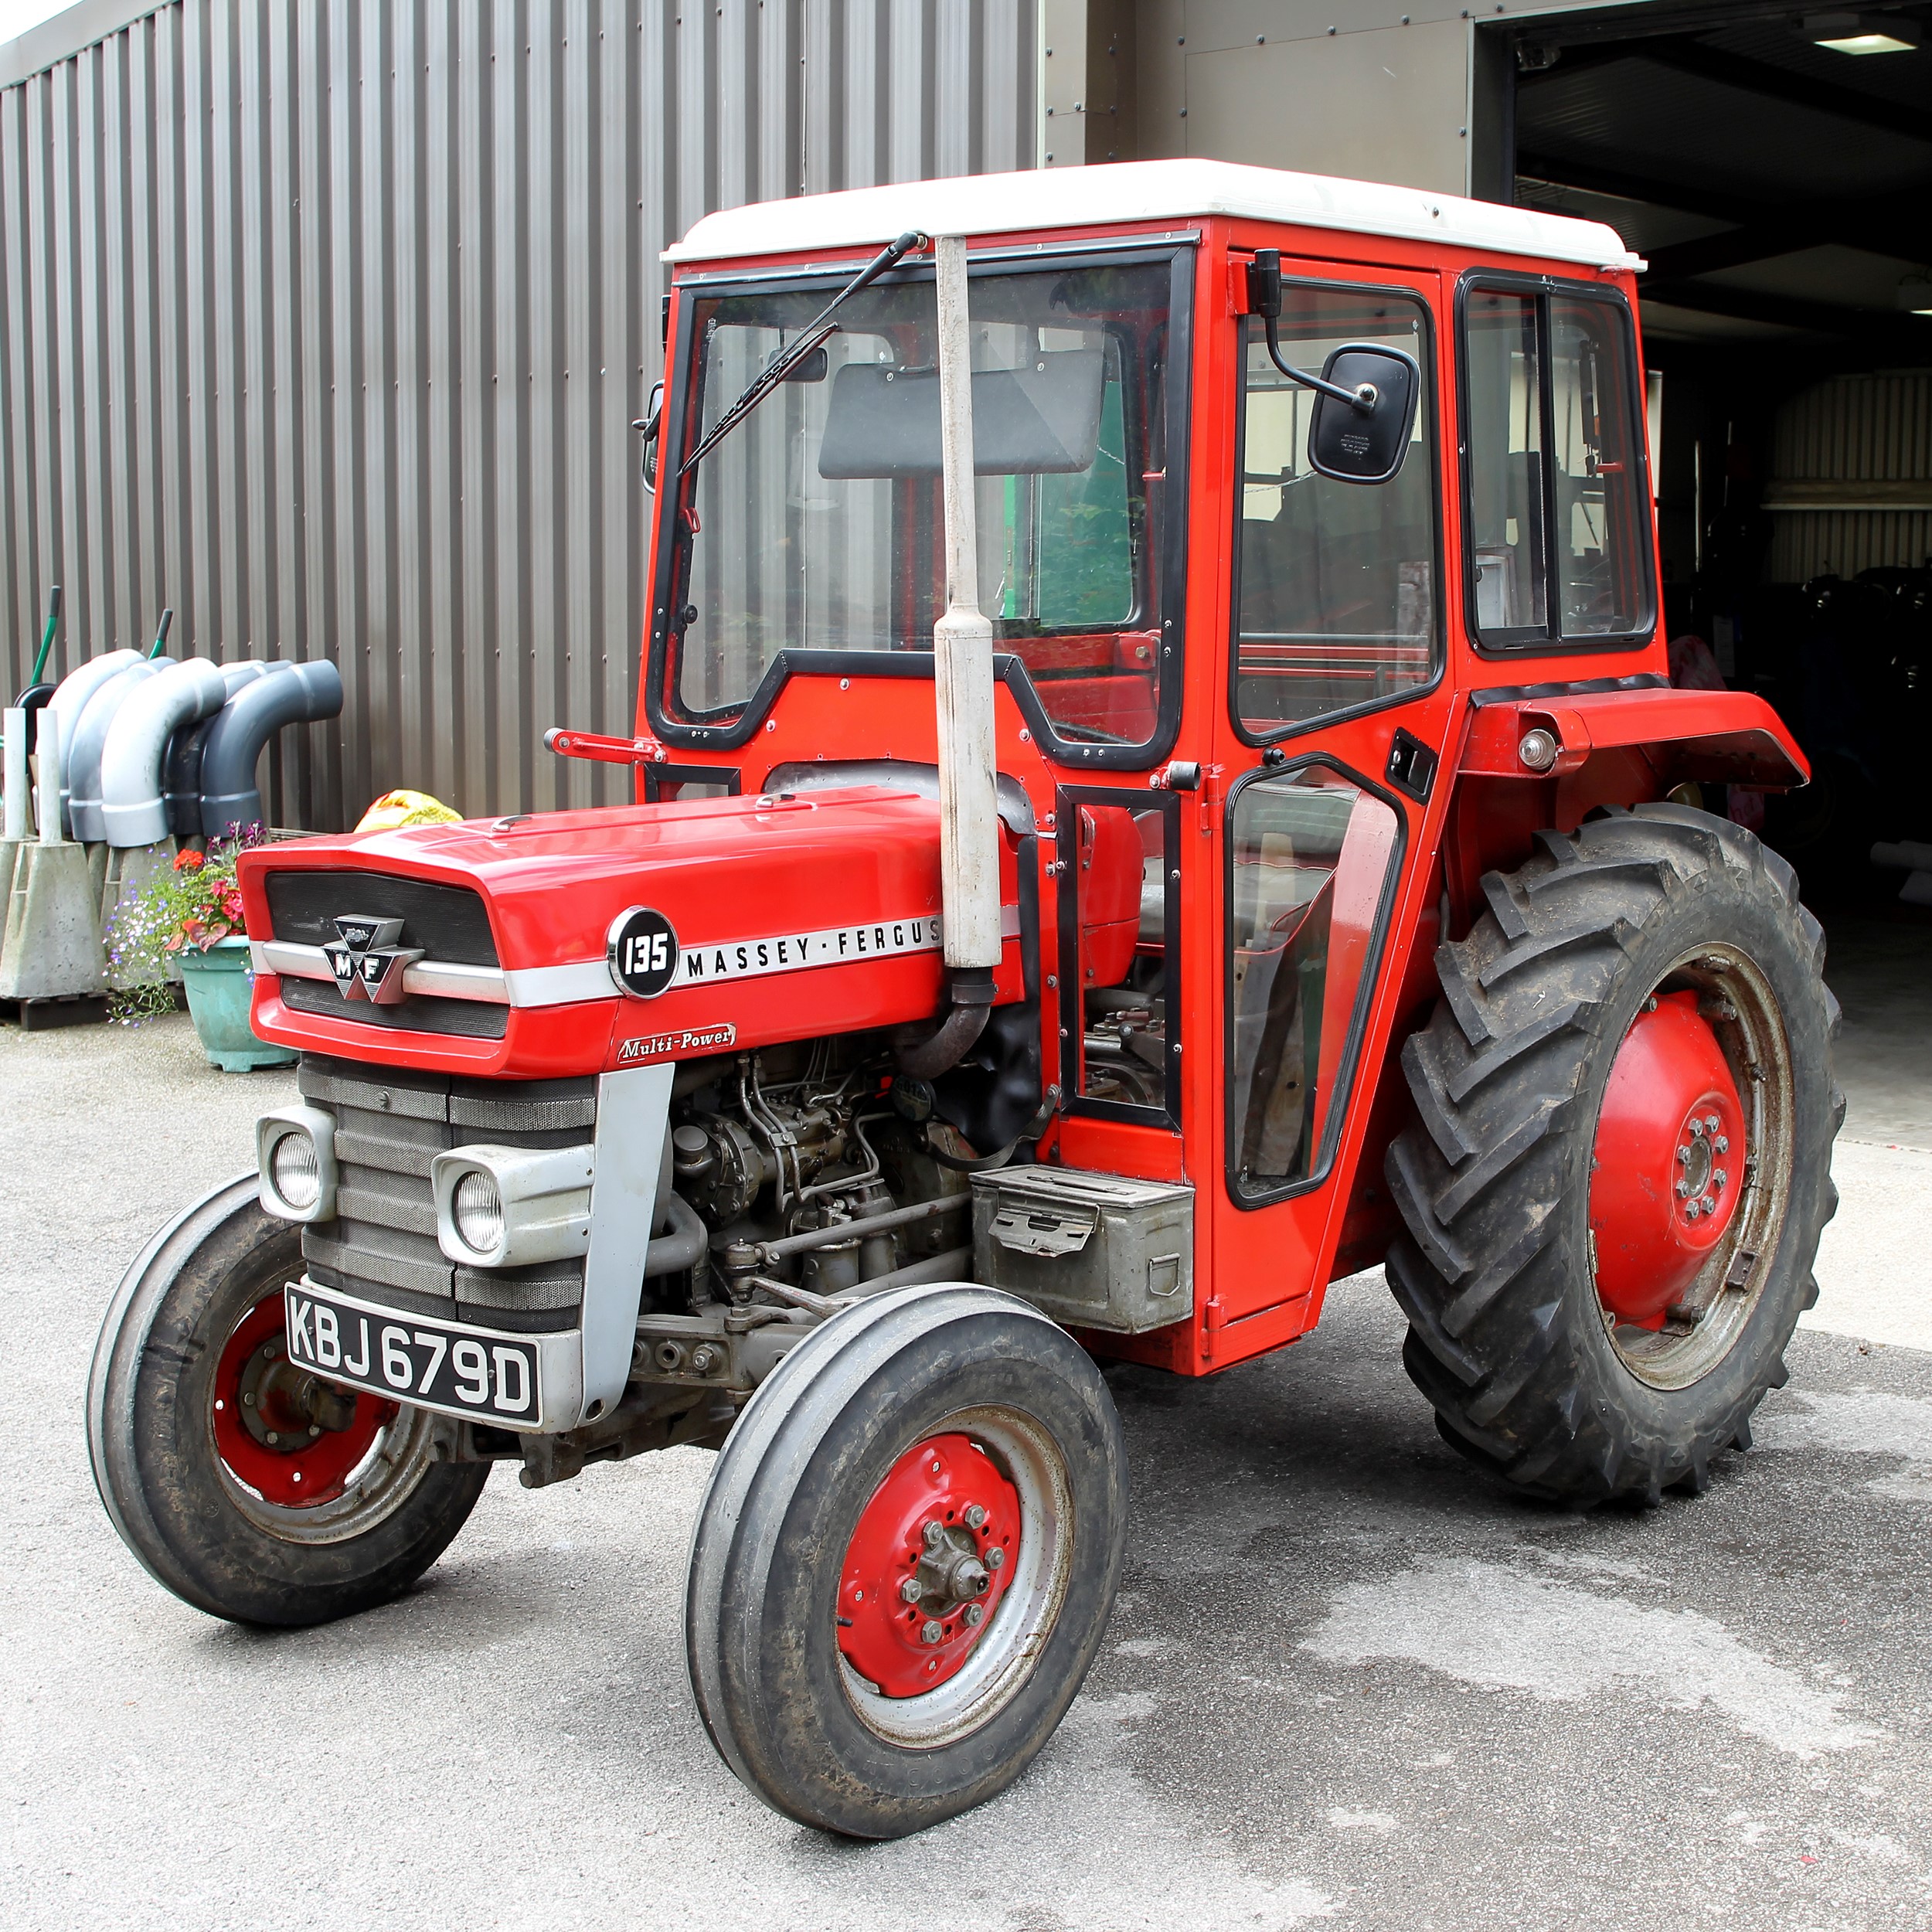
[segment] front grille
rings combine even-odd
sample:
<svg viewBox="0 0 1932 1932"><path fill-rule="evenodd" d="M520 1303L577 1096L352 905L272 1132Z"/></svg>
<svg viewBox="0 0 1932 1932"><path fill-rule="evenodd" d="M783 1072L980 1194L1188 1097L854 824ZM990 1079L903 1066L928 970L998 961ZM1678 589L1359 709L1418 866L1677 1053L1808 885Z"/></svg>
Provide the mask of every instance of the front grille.
<svg viewBox="0 0 1932 1932"><path fill-rule="evenodd" d="M491 1039L502 1039L506 1032L509 1009L502 1004L413 994L393 1005L379 1005L367 1000L347 1001L333 982L299 978L284 974L280 984L283 1003L291 1010L376 1027Z"/></svg>
<svg viewBox="0 0 1932 1932"><path fill-rule="evenodd" d="M423 949L427 957L437 962L494 966L500 963L483 898L472 888L371 872L301 869L269 872L264 880L274 939L320 946L338 940L334 920L346 914L401 919L405 925L402 944Z"/></svg>
<svg viewBox="0 0 1932 1932"><path fill-rule="evenodd" d="M582 1296L583 1264L568 1260L513 1270L475 1270L453 1264L438 1247L429 1169L435 1155L451 1148L484 1143L541 1149L582 1145L594 1135L596 1109L595 1077L546 1081L483 1081L304 1055L297 1079L302 1097L335 1114L338 1209L334 1219L303 1229L304 1260L315 1280L409 1312L440 1315L518 1332L560 1330L576 1326Z"/></svg>

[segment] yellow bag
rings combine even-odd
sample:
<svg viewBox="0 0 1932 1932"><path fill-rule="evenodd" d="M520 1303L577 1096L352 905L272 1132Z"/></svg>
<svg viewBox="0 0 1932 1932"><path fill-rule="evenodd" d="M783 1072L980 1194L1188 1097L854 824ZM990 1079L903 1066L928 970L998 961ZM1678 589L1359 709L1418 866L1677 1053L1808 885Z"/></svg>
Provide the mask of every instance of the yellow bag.
<svg viewBox="0 0 1932 1932"><path fill-rule="evenodd" d="M461 815L429 794L411 790L399 789L386 793L370 806L355 829L359 832L402 828L434 824L460 822Z"/></svg>

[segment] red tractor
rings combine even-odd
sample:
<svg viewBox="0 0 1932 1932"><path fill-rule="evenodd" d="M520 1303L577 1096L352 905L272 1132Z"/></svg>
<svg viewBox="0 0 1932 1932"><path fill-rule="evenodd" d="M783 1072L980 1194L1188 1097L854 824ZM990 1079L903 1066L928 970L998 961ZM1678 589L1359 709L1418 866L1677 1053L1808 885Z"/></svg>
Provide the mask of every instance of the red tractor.
<svg viewBox="0 0 1932 1932"><path fill-rule="evenodd" d="M554 752L631 767L636 803L274 845L242 860L259 1033L300 1050L299 1102L260 1121L259 1168L185 1210L134 1263L107 1315L89 1389L93 1467L115 1526L161 1583L209 1614L260 1625L311 1624L393 1597L437 1557L502 1460L532 1487L674 1444L716 1447L686 1584L689 1671L702 1722L736 1774L791 1817L862 1838L913 1832L999 1791L1051 1735L1094 1657L1120 1575L1128 1502L1123 1437L1099 1362L1209 1375L1306 1334L1331 1280L1380 1261L1410 1325L1405 1360L1448 1440L1485 1471L1573 1507L1702 1487L1749 1427L1813 1285L1837 1121L1822 939L1783 862L1709 804L1806 779L1790 733L1752 695L1674 690L1667 679L1631 254L1601 226L1400 189L1203 163L1167 162L889 186L711 216L673 250L664 385L642 429L655 509L636 736L550 735Z"/></svg>

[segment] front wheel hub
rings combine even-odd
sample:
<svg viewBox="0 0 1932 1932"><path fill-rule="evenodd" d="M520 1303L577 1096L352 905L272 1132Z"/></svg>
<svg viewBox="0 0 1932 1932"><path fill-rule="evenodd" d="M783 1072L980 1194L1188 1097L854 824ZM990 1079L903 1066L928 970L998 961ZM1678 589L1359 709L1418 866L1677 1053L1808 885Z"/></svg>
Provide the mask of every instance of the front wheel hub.
<svg viewBox="0 0 1932 1932"><path fill-rule="evenodd" d="M232 1332L217 1364L211 1423L216 1450L229 1473L267 1502L284 1509L312 1509L343 1496L351 1478L400 1411L398 1404L328 1383L287 1360L283 1298L279 1288L259 1301Z"/></svg>
<svg viewBox="0 0 1932 1932"><path fill-rule="evenodd" d="M1022 1515L1019 1492L980 1445L964 1433L929 1437L899 1458L859 1516L842 1569L838 1611L839 1648L852 1668L888 1698L916 1696L944 1682L962 1668L997 1611L1019 1553Z"/></svg>
<svg viewBox="0 0 1932 1932"><path fill-rule="evenodd" d="M1657 995L1631 1025L1613 1064L1603 1100L1594 1147L1588 1208L1598 1294L1606 1312L1616 1321L1654 1330L1662 1328L1673 1308L1681 1306L1734 1219L1746 1179L1746 1113L1729 1063L1694 990Z"/></svg>

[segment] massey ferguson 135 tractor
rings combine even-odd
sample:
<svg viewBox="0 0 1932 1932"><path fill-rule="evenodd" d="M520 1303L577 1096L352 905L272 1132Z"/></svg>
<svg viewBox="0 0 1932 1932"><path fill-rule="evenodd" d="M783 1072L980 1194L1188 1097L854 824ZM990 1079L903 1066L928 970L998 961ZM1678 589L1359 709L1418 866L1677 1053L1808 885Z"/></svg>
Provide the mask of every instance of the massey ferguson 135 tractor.
<svg viewBox="0 0 1932 1932"><path fill-rule="evenodd" d="M107 1313L88 1390L93 1468L115 1526L158 1580L211 1614L267 1626L319 1623L397 1595L451 1543L499 1460L534 1487L671 1444L719 1448L691 1546L685 1630L699 1713L736 1775L791 1818L862 1838L910 1832L998 1792L1051 1735L1094 1657L1121 1570L1128 1492L1121 1434L1098 1361L1210 1375L1307 1333L1332 1279L1380 1261L1411 1327L1404 1359L1448 1440L1485 1471L1571 1506L1704 1487L1770 1386L1811 1281L1837 1119L1821 937L1784 862L1707 804L1807 777L1790 734L1755 696L1671 689L1662 632L1631 257L1604 226L1401 189L1189 162L893 185L711 216L673 250L664 388L644 429L651 585L634 737L552 732L553 751L631 767L636 803L273 845L242 859L259 1033L300 1050L299 1101L260 1121L258 1169L187 1209L134 1261Z"/></svg>

